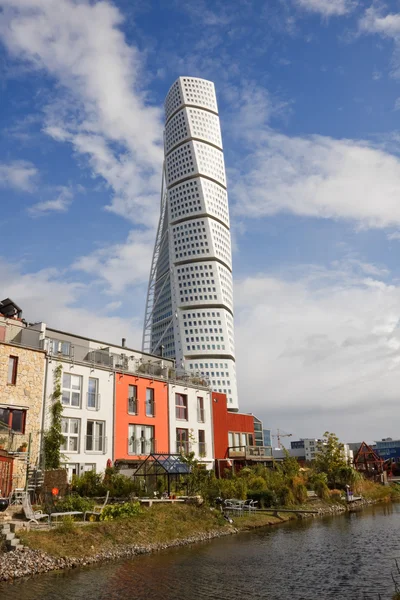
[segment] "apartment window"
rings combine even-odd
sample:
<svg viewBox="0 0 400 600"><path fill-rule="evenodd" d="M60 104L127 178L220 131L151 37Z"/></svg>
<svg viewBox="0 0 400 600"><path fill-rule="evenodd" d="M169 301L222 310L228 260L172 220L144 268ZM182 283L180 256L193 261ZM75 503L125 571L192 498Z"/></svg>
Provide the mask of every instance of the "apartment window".
<svg viewBox="0 0 400 600"><path fill-rule="evenodd" d="M128 427L128 453L132 455L149 455L155 451L154 426L131 424Z"/></svg>
<svg viewBox="0 0 400 600"><path fill-rule="evenodd" d="M81 397L82 379L80 376L63 373L62 392L62 404L68 406L75 407L79 408L81 404Z"/></svg>
<svg viewBox="0 0 400 600"><path fill-rule="evenodd" d="M0 408L0 423L2 423L8 427L14 432L19 433L25 433L26 414L26 410L17 409L9 408Z"/></svg>
<svg viewBox="0 0 400 600"><path fill-rule="evenodd" d="M176 431L176 449L177 453L181 453L188 454L189 450L189 434L188 429L177 428Z"/></svg>
<svg viewBox="0 0 400 600"><path fill-rule="evenodd" d="M128 388L128 413L131 414L136 415L138 414L137 393L137 386L135 385L129 385Z"/></svg>
<svg viewBox="0 0 400 600"><path fill-rule="evenodd" d="M99 392L98 394L99 383L98 379L94 378L89 378L88 384L87 401L87 408L97 410L99 409Z"/></svg>
<svg viewBox="0 0 400 600"><path fill-rule="evenodd" d="M197 414L198 422L204 423L205 421L204 401L204 398L202 397L197 397Z"/></svg>
<svg viewBox="0 0 400 600"><path fill-rule="evenodd" d="M152 388L146 388L146 416L149 417L154 417L155 415L155 408L154 393L154 389Z"/></svg>
<svg viewBox="0 0 400 600"><path fill-rule="evenodd" d="M176 414L176 418L179 419L184 420L188 420L188 404L187 395L176 393L175 396Z"/></svg>
<svg viewBox="0 0 400 600"><path fill-rule="evenodd" d="M199 456L205 456L206 454L206 447L205 434L205 430L198 430L198 450Z"/></svg>
<svg viewBox="0 0 400 600"><path fill-rule="evenodd" d="M17 379L18 361L18 357L16 356L11 356L9 357L8 370L8 376L7 383L10 385L16 385Z"/></svg>
<svg viewBox="0 0 400 600"><path fill-rule="evenodd" d="M61 422L62 433L64 437L64 441L61 446L61 450L70 453L79 451L80 419L72 418L62 417Z"/></svg>
<svg viewBox="0 0 400 600"><path fill-rule="evenodd" d="M79 475L79 464L75 463L70 463L65 465L66 471L67 469L67 474L68 482L71 483L74 477Z"/></svg>
<svg viewBox="0 0 400 600"><path fill-rule="evenodd" d="M105 452L105 443L106 439L104 435L105 429L105 423L101 421L87 420L86 432L85 447L86 451L93 452Z"/></svg>

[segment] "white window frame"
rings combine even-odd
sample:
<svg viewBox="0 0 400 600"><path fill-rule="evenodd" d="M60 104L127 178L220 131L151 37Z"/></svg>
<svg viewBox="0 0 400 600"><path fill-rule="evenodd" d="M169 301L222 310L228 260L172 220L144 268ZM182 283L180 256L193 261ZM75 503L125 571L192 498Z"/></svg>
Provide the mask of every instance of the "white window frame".
<svg viewBox="0 0 400 600"><path fill-rule="evenodd" d="M80 409L82 400L82 386L83 380L82 376L68 373L63 373L62 380L62 395L61 399L63 406L68 406L66 407ZM71 404L72 394L79 394L79 405ZM72 388L72 378L75 378L79 379L79 390ZM70 387L64 386L64 377L70 377L71 379L70 383ZM64 401L64 395L68 395L69 399L69 403Z"/></svg>
<svg viewBox="0 0 400 600"><path fill-rule="evenodd" d="M106 442L105 429L106 425L105 421L96 420L92 419L88 419L86 423L85 448L85 453L96 454L105 454L106 450ZM93 429L95 433L91 435L87 434L89 422L94 424ZM88 448L88 439L89 437L93 438L92 443L92 448ZM101 426L102 436L97 434ZM101 443L96 446L96 440Z"/></svg>
<svg viewBox="0 0 400 600"><path fill-rule="evenodd" d="M81 419L73 417L61 417L62 421L62 425L66 420L68 423L68 428L65 432L62 427L62 435L64 436L65 440L61 447L61 451L70 454L79 454L80 442ZM72 432L71 434L71 426L70 426L73 421L78 422L78 433ZM69 448L70 442L73 438L77 440L77 450L72 450Z"/></svg>
<svg viewBox="0 0 400 600"><path fill-rule="evenodd" d="M154 437L155 433L155 428L153 425L133 424L132 423L128 425L128 454L135 456L145 456L155 451L155 441Z"/></svg>
<svg viewBox="0 0 400 600"><path fill-rule="evenodd" d="M86 406L88 410L94 411L98 411L100 407L99 381L99 379L94 377L89 377L88 380L87 402ZM90 391L90 381L95 381L95 392ZM93 396L94 394L94 406L90 406L89 403L89 398Z"/></svg>

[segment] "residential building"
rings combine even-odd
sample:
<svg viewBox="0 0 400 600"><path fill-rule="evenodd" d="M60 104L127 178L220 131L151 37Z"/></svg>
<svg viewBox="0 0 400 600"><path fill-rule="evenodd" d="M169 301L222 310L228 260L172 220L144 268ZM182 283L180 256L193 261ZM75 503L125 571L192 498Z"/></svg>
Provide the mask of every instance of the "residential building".
<svg viewBox="0 0 400 600"><path fill-rule="evenodd" d="M230 468L239 469L247 464L261 463L268 464L272 464L272 451L271 447L257 446L255 442L255 420L253 415L230 411L228 407L226 395L221 393L212 392L213 431L214 441L214 447L215 467L217 475L223 475L225 469Z"/></svg>
<svg viewBox="0 0 400 600"><path fill-rule="evenodd" d="M213 83L199 78L180 77L169 90L165 103L164 165L160 217L149 281L143 337L143 350L175 359L178 369L183 368L208 379L214 391L227 394L229 409L238 410L235 362L232 283L231 242L225 168L217 102Z"/></svg>
<svg viewBox="0 0 400 600"><path fill-rule="evenodd" d="M375 452L384 460L391 459L395 462L400 462L400 440L388 437L376 442L372 447Z"/></svg>
<svg viewBox="0 0 400 600"><path fill-rule="evenodd" d="M170 453L185 453L194 452L195 458L208 469L212 469L214 456L213 445L213 434L211 400L211 393L209 389L205 388L170 382L168 386L169 392L169 425Z"/></svg>
<svg viewBox="0 0 400 600"><path fill-rule="evenodd" d="M168 408L168 388L165 379L135 375L120 371L116 376L115 385L116 393L114 458L119 464L123 459L134 471L134 465L138 466L145 457L152 453L169 453Z"/></svg>
<svg viewBox="0 0 400 600"><path fill-rule="evenodd" d="M21 318L21 309L10 300L0 302L0 444L3 448L3 459L0 466L0 488L4 494L7 487L25 487L27 470L38 465L40 441L43 391L45 378L45 352L38 348L31 347L20 343L21 331L26 327ZM12 480L6 485L10 473L12 468ZM13 464L10 468L10 460L13 459Z"/></svg>
<svg viewBox="0 0 400 600"><path fill-rule="evenodd" d="M255 445L258 446L264 446L264 442L263 427L262 421L255 416L253 416L254 424L254 437Z"/></svg>

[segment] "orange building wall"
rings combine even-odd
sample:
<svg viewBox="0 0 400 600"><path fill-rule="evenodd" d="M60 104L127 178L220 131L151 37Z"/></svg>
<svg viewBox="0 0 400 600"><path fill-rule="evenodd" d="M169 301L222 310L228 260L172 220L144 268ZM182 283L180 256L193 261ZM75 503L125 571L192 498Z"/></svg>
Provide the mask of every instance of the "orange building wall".
<svg viewBox="0 0 400 600"><path fill-rule="evenodd" d="M151 425L155 427L154 436L156 443L155 452L168 452L169 445L168 424L168 388L166 383L138 376L116 373L115 411L114 452L114 460L123 459L136 459L134 455L128 454L128 428L129 424ZM128 413L128 385L136 385L138 398L138 415L133 415ZM154 389L155 409L155 417L150 417L146 416L145 405L147 387Z"/></svg>

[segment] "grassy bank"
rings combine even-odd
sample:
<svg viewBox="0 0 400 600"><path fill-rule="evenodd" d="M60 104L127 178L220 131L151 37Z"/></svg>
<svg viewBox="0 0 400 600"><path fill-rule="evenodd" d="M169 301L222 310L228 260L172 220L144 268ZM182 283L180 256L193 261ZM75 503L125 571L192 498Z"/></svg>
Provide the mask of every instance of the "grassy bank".
<svg viewBox="0 0 400 600"><path fill-rule="evenodd" d="M144 510L133 518L93 523L83 526L68 521L49 531L34 530L19 533L21 541L30 548L44 551L52 556L59 557L74 557L78 558L91 556L103 551L108 551L120 546L130 545L167 544L172 541L188 538L201 534L218 531L233 531L233 527L216 511L212 511L208 508L201 508L185 505L170 505L166 506L158 505ZM283 519L265 514L258 514L235 519L234 527L241 530L279 523L289 518L286 514Z"/></svg>

